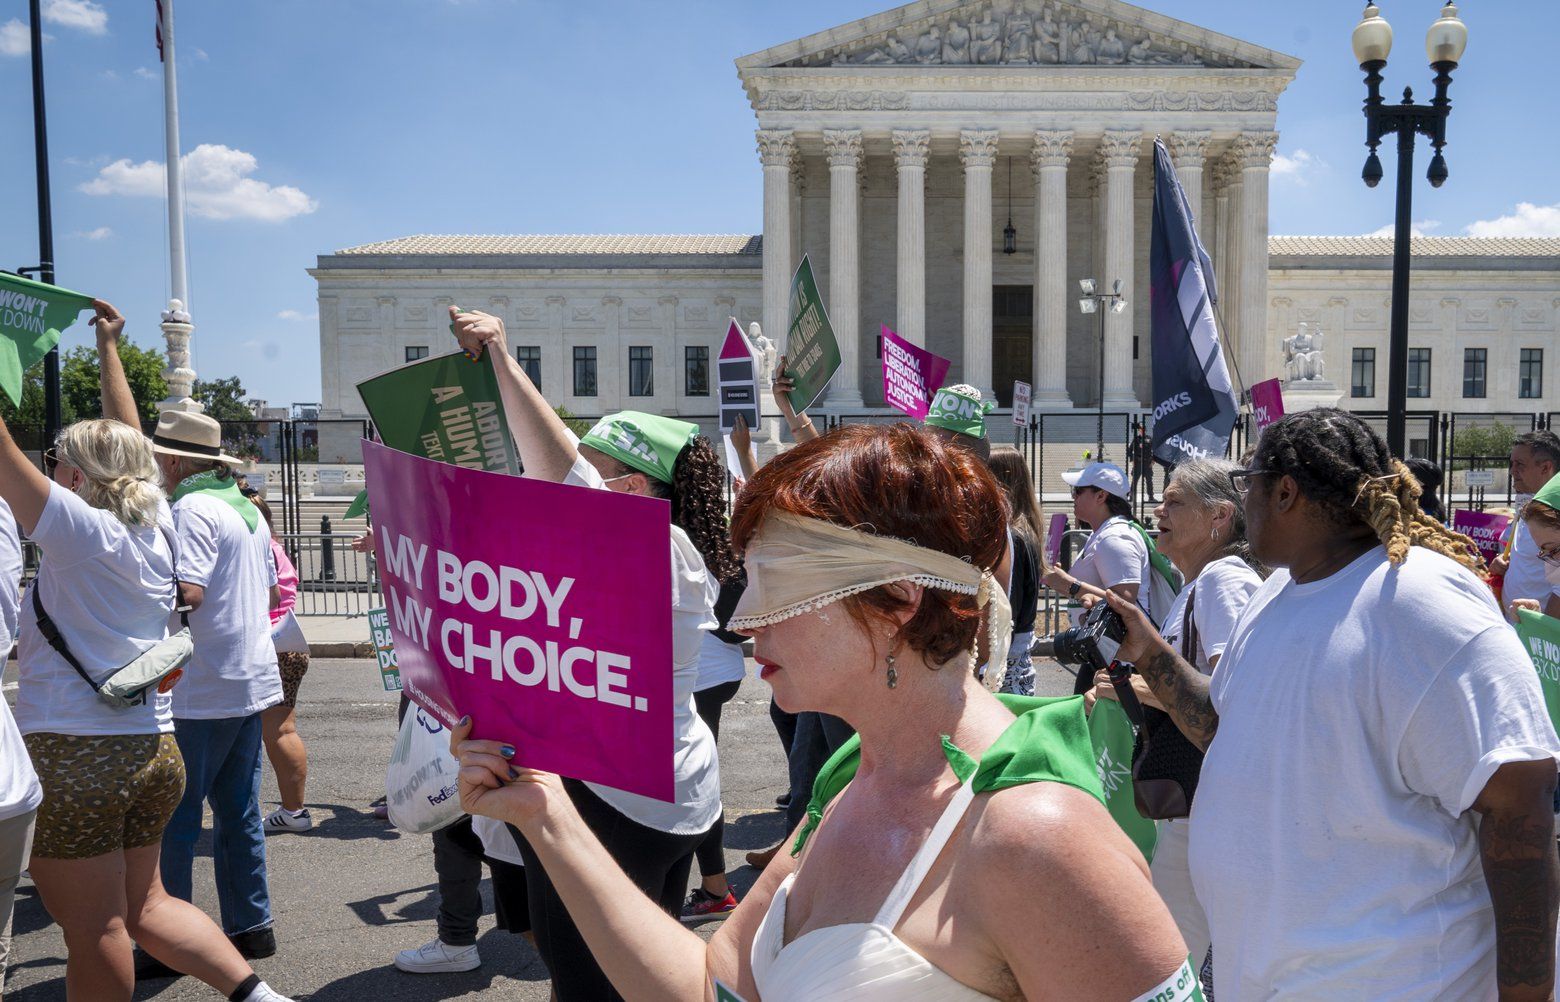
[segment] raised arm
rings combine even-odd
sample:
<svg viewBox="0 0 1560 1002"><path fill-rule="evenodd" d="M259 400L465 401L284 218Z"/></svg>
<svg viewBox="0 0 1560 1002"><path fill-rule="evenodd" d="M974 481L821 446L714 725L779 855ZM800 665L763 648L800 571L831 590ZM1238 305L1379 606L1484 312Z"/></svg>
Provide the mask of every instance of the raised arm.
<svg viewBox="0 0 1560 1002"><path fill-rule="evenodd" d="M576 461L578 452L567 428L508 351L504 323L499 317L473 311L461 312L452 305L450 317L459 345L479 363L485 350L496 375L508 427L528 477L561 483Z"/></svg>
<svg viewBox="0 0 1560 1002"><path fill-rule="evenodd" d="M1180 657L1164 640L1137 603L1110 591L1105 599L1126 624L1127 636L1116 655L1121 662L1133 664L1183 734L1200 748L1206 750L1217 731L1218 717L1212 706L1209 685L1210 679Z"/></svg>
<svg viewBox="0 0 1560 1002"><path fill-rule="evenodd" d="M743 480L751 480L759 468L751 442L751 434L743 417L739 414L736 418L734 426L730 434L733 448L736 453L741 470Z"/></svg>
<svg viewBox="0 0 1560 1002"><path fill-rule="evenodd" d="M794 388L794 381L785 374L786 370L787 357L783 355L778 360L772 380L772 392L773 398L785 419L795 441L799 444L820 437L810 417L804 412L798 414L791 404L790 395Z"/></svg>
<svg viewBox="0 0 1560 1002"><path fill-rule="evenodd" d="M102 300L94 300L93 304L96 314L89 322L95 329L100 369L100 390L104 417L123 422L137 429L141 428L140 416L121 362L118 343L125 324L125 319L114 306Z"/></svg>
<svg viewBox="0 0 1560 1002"><path fill-rule="evenodd" d="M9 505L24 536L32 534L47 502L51 485L49 480L27 457L13 439L4 420L0 417L0 495Z"/></svg>

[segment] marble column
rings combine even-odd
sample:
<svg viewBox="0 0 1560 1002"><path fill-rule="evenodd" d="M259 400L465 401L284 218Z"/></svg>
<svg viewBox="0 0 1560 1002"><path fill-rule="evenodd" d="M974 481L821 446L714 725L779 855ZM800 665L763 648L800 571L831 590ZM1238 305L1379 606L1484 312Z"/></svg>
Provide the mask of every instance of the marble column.
<svg viewBox="0 0 1560 1002"><path fill-rule="evenodd" d="M1074 135L1069 131L1037 131L1033 140L1032 167L1035 189L1036 272L1034 290L1032 357L1032 404L1038 409L1061 409L1073 406L1066 387L1068 309L1071 302L1067 287L1067 170Z"/></svg>
<svg viewBox="0 0 1560 1002"><path fill-rule="evenodd" d="M1234 352L1234 326L1238 321L1240 254L1238 238L1238 222L1241 185L1241 172L1230 156L1220 156L1212 165L1217 217L1217 248L1214 259L1219 301L1216 305L1216 320L1220 324L1227 348ZM1233 368L1238 368L1241 360L1237 357L1230 360ZM1236 379L1242 388L1245 384L1242 376Z"/></svg>
<svg viewBox="0 0 1560 1002"><path fill-rule="evenodd" d="M763 294L762 326L765 334L784 350L788 320L788 296L793 267L791 260L791 170L796 148L791 130L757 130L756 136L763 172L764 197L763 210L762 276Z"/></svg>
<svg viewBox="0 0 1560 1002"><path fill-rule="evenodd" d="M862 134L860 130L824 130L823 137L830 173L829 314L840 349L841 367L829 386L827 400L831 407L860 407L863 402L860 387L859 277L859 177L862 155Z"/></svg>
<svg viewBox="0 0 1560 1002"><path fill-rule="evenodd" d="M1207 131L1179 131L1172 134L1167 145L1179 179L1185 193L1190 211L1199 236L1206 245L1213 228L1207 225L1202 214L1203 176L1207 147L1212 134Z"/></svg>
<svg viewBox="0 0 1560 1002"><path fill-rule="evenodd" d="M1244 132L1237 138L1232 151L1241 172L1241 192L1238 228L1240 249L1239 313L1235 328L1241 371L1247 386L1279 374L1275 347L1269 344L1267 319L1268 239L1268 188L1270 167L1278 136L1275 131Z"/></svg>
<svg viewBox="0 0 1560 1002"><path fill-rule="evenodd" d="M1136 131L1107 131L1100 143L1100 157L1106 171L1105 206L1105 268L1097 278L1104 291L1110 291L1119 279L1122 292L1131 298L1134 287L1134 172L1141 151L1142 135ZM1133 304L1129 298L1128 307L1119 313L1107 312L1105 319L1104 405L1106 409L1137 409L1140 405L1134 393L1132 346L1133 318L1140 306L1146 317L1148 304Z"/></svg>
<svg viewBox="0 0 1560 1002"><path fill-rule="evenodd" d="M963 303L963 338L962 381L980 390L984 398L994 399L992 380L992 169L998 147L998 133L994 130L965 130L960 133L960 158L965 172Z"/></svg>
<svg viewBox="0 0 1560 1002"><path fill-rule="evenodd" d="M895 332L903 339L925 348L925 175L930 135L927 130L893 130L892 139L898 183L896 322Z"/></svg>

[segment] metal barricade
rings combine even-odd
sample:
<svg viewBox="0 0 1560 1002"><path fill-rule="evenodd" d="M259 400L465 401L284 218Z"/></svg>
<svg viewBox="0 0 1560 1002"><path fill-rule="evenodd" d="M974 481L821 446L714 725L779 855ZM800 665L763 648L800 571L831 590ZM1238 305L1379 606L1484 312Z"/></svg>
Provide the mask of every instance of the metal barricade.
<svg viewBox="0 0 1560 1002"><path fill-rule="evenodd" d="M360 616L383 604L380 580L372 553L360 553L351 546L359 534L348 532L318 532L314 533L282 533L279 538L297 570L299 580L295 614L302 616Z"/></svg>

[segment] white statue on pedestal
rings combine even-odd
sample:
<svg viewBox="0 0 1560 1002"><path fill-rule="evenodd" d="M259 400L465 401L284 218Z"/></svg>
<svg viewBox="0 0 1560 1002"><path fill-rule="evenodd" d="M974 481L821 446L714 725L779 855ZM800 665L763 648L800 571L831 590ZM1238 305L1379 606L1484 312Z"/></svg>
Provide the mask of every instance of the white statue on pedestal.
<svg viewBox="0 0 1560 1002"><path fill-rule="evenodd" d="M772 340L763 335L759 322L751 322L748 329L748 340L758 350L760 367L759 384L767 388L773 385L773 374L777 358L777 347Z"/></svg>
<svg viewBox="0 0 1560 1002"><path fill-rule="evenodd" d="M1287 378L1290 382L1309 381L1326 381L1323 345L1324 335L1318 326L1313 333L1307 323L1300 323L1295 334L1283 340Z"/></svg>

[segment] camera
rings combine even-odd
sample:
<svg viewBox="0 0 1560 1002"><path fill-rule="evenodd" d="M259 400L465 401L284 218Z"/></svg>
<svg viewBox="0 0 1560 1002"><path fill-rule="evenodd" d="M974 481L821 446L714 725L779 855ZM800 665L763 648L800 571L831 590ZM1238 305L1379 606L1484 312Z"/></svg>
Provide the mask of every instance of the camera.
<svg viewBox="0 0 1560 1002"><path fill-rule="evenodd" d="M1083 614L1078 626L1038 640L1031 646L1031 657L1053 658L1065 666L1077 669L1079 678L1092 680L1096 673L1109 667L1126 635L1126 627L1122 618L1101 601Z"/></svg>

